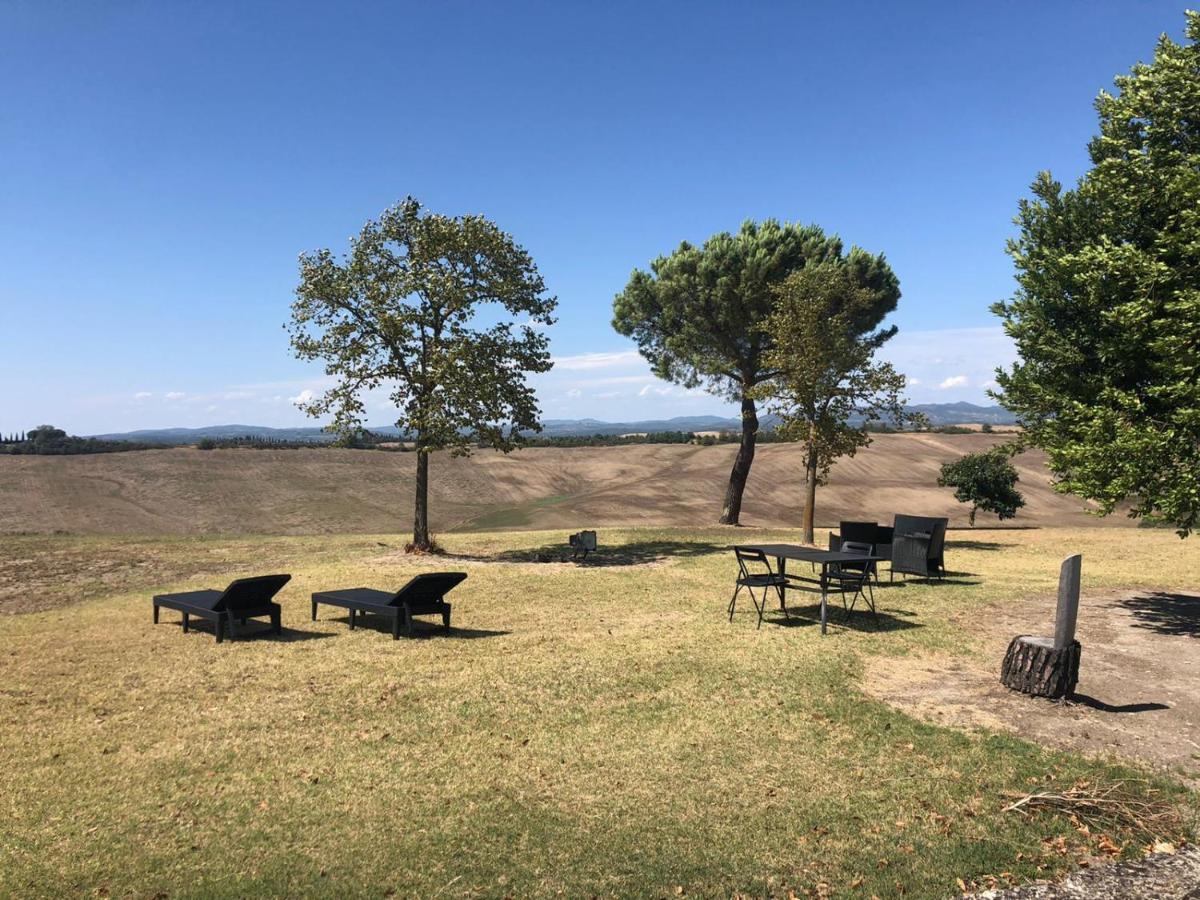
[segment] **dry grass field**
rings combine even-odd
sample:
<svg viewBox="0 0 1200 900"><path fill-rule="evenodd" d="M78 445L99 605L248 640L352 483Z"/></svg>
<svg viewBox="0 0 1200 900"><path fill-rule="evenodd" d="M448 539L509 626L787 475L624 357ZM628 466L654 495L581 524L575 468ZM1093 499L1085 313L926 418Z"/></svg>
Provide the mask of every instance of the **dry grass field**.
<svg viewBox="0 0 1200 900"><path fill-rule="evenodd" d="M879 627L859 617L821 637L810 616L786 621L775 611L758 631L747 605L731 625L724 616L733 570L728 543L745 537L796 540L795 531L611 528L600 533L608 553L587 566L538 561L561 548L562 531L444 535L450 559L406 558L396 534L289 537L9 535L0 541L0 606L0 628L0 896L341 897L728 896L948 897L962 888L1048 877L1099 856L1140 855L1151 840L1194 837L1196 799L1169 771L1122 758L1048 749L992 728L954 729L920 721L863 691L867 668L940 654L974 660L994 651L975 626L1012 602L1052 597L1061 557L1083 546L1086 594L1121 590L1194 591L1200 584L1200 560L1166 530L1050 528L951 535L948 580L881 587ZM429 568L461 568L470 577L455 594L455 631L395 642L375 627L348 632L345 618L328 609L310 623L307 598L315 590L363 584L387 587ZM182 633L173 614L151 625L151 593L221 585L236 574L277 570L295 576L282 595L285 634L215 644L210 632ZM1002 810L1014 795L1076 787L1097 791L1117 783L1163 818L1098 824L1045 813L1028 818Z"/></svg>
<svg viewBox="0 0 1200 900"><path fill-rule="evenodd" d="M0 533L171 534L238 534L384 533L401 530L411 522L414 457L407 453L337 450L220 450L173 449L104 455L60 457L0 456ZM559 529L621 525L691 525L716 523L735 448L731 446L644 445L606 448L533 448L506 455L489 452L458 460L441 453L432 460L431 523L436 531ZM895 512L951 516L953 526L966 526L966 509L935 483L941 463L1004 440L1002 435L899 434L877 436L871 448L834 466L831 484L818 492L818 524L834 525L843 518L890 520ZM801 464L796 446L769 443L759 448L745 499L744 525L797 527L803 507ZM1099 521L1086 516L1079 500L1053 493L1041 454L1031 452L1016 459L1028 505L1012 525L1129 525L1121 516ZM981 526L996 521L981 513Z"/></svg>

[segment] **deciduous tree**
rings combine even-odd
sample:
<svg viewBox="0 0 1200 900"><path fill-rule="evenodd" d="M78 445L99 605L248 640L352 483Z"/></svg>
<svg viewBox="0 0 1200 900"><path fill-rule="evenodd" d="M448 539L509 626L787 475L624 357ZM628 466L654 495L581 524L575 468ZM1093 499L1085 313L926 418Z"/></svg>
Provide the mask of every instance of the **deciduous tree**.
<svg viewBox="0 0 1200 900"><path fill-rule="evenodd" d="M970 525L974 526L977 510L995 513L1001 520L1014 517L1019 509L1025 505L1024 498L1016 488L1020 476L1010 460L1011 449L1001 447L965 455L957 460L943 464L937 483L940 487L955 487L955 497L959 502L972 504L969 514Z"/></svg>
<svg viewBox="0 0 1200 900"><path fill-rule="evenodd" d="M329 249L300 255L300 280L289 326L293 349L301 359L320 359L337 384L301 407L312 416L333 415L332 429L342 435L355 434L365 423L364 392L384 389L399 414L395 424L414 441L417 454L413 548L426 550L432 547L428 523L429 456L439 449L463 456L479 445L510 451L521 431L540 430L538 405L525 374L551 368L547 337L537 326L552 324L556 299L550 297L530 255L507 234L481 215L450 217L427 212L411 196L364 226L340 262Z"/></svg>
<svg viewBox="0 0 1200 900"><path fill-rule="evenodd" d="M781 420L779 429L784 437L801 442L804 451L806 500L802 521L804 542L814 542L816 486L825 482L835 460L871 443L870 426L889 422L900 428L906 420L901 394L906 380L891 364L875 360L875 352L896 333L896 327L880 328L882 319L895 305L896 289L894 279L877 287L857 276L854 268L829 262L796 271L776 291L776 306L764 324L775 337L773 346L764 355L764 364L773 374L753 390Z"/></svg>
<svg viewBox="0 0 1200 900"><path fill-rule="evenodd" d="M1131 516L1155 515L1173 523L1183 537L1196 528L1200 514L1200 13L1187 17L1187 44L1161 37L1153 60L1116 79L1117 94L1102 92L1096 102L1101 129L1089 146L1092 168L1068 191L1044 171L1032 185L1033 198L1021 201L1017 221L1021 232L1009 245L1020 287L1014 297L993 307L1016 346L1020 359L1009 371L998 371L996 399L1019 416L1029 443L1045 449L1059 489L1097 502L1103 515L1128 502Z"/></svg>

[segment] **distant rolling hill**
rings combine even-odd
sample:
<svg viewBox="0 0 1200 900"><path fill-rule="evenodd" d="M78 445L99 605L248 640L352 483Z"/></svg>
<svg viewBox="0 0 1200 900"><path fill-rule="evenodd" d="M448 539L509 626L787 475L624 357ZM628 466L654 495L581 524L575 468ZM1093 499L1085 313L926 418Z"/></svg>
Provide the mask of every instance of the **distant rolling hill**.
<svg viewBox="0 0 1200 900"><path fill-rule="evenodd" d="M411 527L415 454L316 447L297 450L275 450L179 448L86 456L0 456L0 533L69 531L78 533L169 534L216 534L403 533ZM524 449L507 455L488 451L459 459L437 453L431 463L431 523L436 530L578 529L626 524L691 526L716 523L736 446L641 445L635 446ZM889 521L896 512L951 516L954 526L966 526L966 508L935 483L941 463L1000 442L999 434L879 434L869 448L833 467L831 483L818 491L817 525L834 525L843 518ZM803 506L802 459L794 444L765 444L758 451L745 498L742 523L753 526L799 526ZM1030 452L1015 459L1028 505L1011 525L1130 525L1127 518L1092 519L1077 499L1053 493L1043 455ZM995 518L980 513L979 525L997 525Z"/></svg>
<svg viewBox="0 0 1200 900"><path fill-rule="evenodd" d="M333 436L317 427L274 428L263 426L232 424L192 428L152 429L95 435L99 439L136 441L145 443L190 444L205 438L222 439L250 437L299 442L325 443L333 440ZM543 436L558 437L624 434L646 432L680 431L687 432L740 430L740 419L716 416L686 416L667 419L620 422L608 422L592 419L549 419L543 421ZM998 406L981 406L964 402L941 404L922 404L910 406L908 411L924 413L933 425L981 424L1004 425L1016 423L1012 414ZM399 430L390 424L370 428L378 434L400 436ZM770 416L763 416L762 423L765 428L773 427L776 420Z"/></svg>
<svg viewBox="0 0 1200 900"><path fill-rule="evenodd" d="M985 424L998 425L1014 425L1017 421L1016 417L1009 411L997 405L982 406L966 402L956 402L940 404L917 404L908 406L907 411L914 413L923 413L933 425Z"/></svg>

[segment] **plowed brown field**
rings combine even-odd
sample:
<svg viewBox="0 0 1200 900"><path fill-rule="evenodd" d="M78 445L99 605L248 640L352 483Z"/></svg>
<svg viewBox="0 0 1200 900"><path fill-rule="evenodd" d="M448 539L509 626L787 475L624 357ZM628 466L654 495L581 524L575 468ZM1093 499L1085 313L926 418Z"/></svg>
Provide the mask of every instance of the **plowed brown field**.
<svg viewBox="0 0 1200 900"><path fill-rule="evenodd" d="M168 449L100 455L59 457L0 456L0 533L55 531L128 534L251 533L275 534L404 532L411 524L414 457L411 453L340 450L226 450ZM716 523L735 446L640 445L604 448L532 448L506 455L484 451L462 460L441 453L432 460L432 523L435 530L573 529L621 524L693 526ZM830 485L818 489L817 525L832 525L844 517L888 521L895 512L951 516L953 526L965 526L967 510L935 482L941 463L1004 440L1000 435L880 434L869 448L835 465ZM743 507L743 525L798 526L804 501L800 454L794 445L760 445ZM1027 453L1016 460L1027 505L1010 525L1129 525L1126 518L1096 519L1085 514L1078 499L1053 493L1041 453ZM996 525L995 517L980 514L978 525Z"/></svg>

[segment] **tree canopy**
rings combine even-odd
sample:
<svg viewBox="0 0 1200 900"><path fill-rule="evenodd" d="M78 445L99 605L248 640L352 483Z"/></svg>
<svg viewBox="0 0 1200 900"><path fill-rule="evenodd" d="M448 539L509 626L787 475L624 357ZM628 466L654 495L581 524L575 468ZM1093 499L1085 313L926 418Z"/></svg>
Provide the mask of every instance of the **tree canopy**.
<svg viewBox="0 0 1200 900"><path fill-rule="evenodd" d="M1043 171L1032 185L1033 198L1020 201L1019 234L1008 246L1017 270L1018 292L993 308L1016 345L1020 360L1010 370L997 372L997 399L1020 417L1028 442L1045 449L1060 489L1097 502L1103 515L1126 503L1132 516L1153 515L1174 523L1183 537L1196 528L1200 509L1200 13L1187 13L1187 44L1161 37L1153 61L1115 79L1116 93L1102 92L1096 100L1100 130L1088 146L1092 167L1070 191Z"/></svg>
<svg viewBox="0 0 1200 900"><path fill-rule="evenodd" d="M396 427L413 435L417 452L416 502L413 545L428 549L428 454L441 449L464 455L477 445L512 450L521 431L540 430L538 405L524 374L551 368L547 337L538 327L552 323L556 299L550 297L530 255L507 234L481 215L450 217L429 213L411 196L364 226L341 262L328 249L301 255L299 284L289 326L293 349L301 359L320 359L337 382L322 395L301 406L312 416L333 415L332 429L343 435L356 435L365 424L364 394L374 390L384 390L397 412Z"/></svg>
<svg viewBox="0 0 1200 900"><path fill-rule="evenodd" d="M764 356L766 366L774 374L755 389L755 395L767 401L770 410L781 418L777 430L787 439L801 441L805 453L806 502L802 523L804 541L813 542L816 486L824 483L835 460L871 443L868 427L885 421L901 426L905 418L901 394L906 380L890 364L874 360L876 351L897 332L895 327L879 328L882 318L895 307L895 280L874 288L849 267L827 262L795 272L776 289L777 302L765 325L776 336L774 345Z"/></svg>
<svg viewBox="0 0 1200 900"><path fill-rule="evenodd" d="M657 376L687 387L697 387L742 404L742 440L731 473L720 522L738 524L744 487L752 464L759 422L753 388L778 373L764 359L774 345L775 332L766 324L776 302L777 288L793 273L815 263L844 267L860 283L878 293L884 305L893 308L899 296L898 282L885 260L854 247L846 254L841 240L816 226L770 221L744 223L736 234L719 233L698 247L685 241L671 254L654 259L648 271L635 270L623 291L614 299L614 326L618 332L633 339Z"/></svg>
<svg viewBox="0 0 1200 900"><path fill-rule="evenodd" d="M955 497L959 502L971 504L969 523L974 526L978 510L995 513L1001 520L1014 517L1019 509L1025 505L1024 498L1016 488L1019 476L1010 459L1011 449L1000 447L986 451L964 455L960 459L943 464L937 482L939 486L955 488Z"/></svg>

